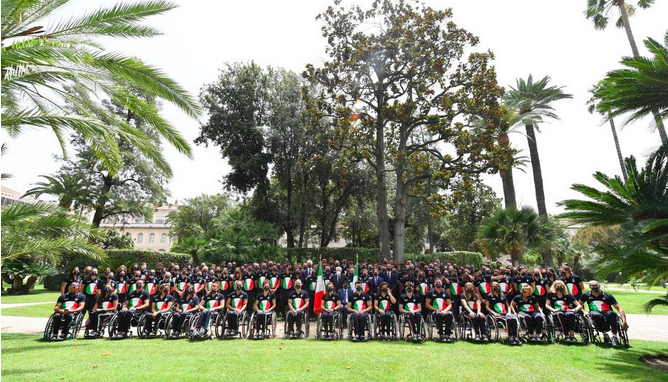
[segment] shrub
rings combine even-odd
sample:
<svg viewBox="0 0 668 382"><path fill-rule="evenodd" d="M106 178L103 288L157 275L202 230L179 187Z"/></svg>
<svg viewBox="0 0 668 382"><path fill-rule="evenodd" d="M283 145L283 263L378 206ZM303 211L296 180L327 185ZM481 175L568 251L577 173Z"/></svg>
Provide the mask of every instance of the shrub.
<svg viewBox="0 0 668 382"><path fill-rule="evenodd" d="M68 268L63 270L64 273L69 274L69 270L75 266L83 267L89 265L99 268L110 267L114 273L120 265L124 265L128 267L135 263L146 262L149 268L154 268L159 261L166 266L173 262L181 265L185 265L192 259L190 255L180 253L135 249L110 249L106 251L108 257L100 261L94 261L84 258L73 258L68 261Z"/></svg>
<svg viewBox="0 0 668 382"><path fill-rule="evenodd" d="M456 263L459 265L471 265L479 267L483 264L483 258L482 254L478 252L456 251L450 252L439 252L420 254L407 253L404 257L404 261L418 262L423 261L426 263L431 262L437 259L444 263L450 262L451 263Z"/></svg>
<svg viewBox="0 0 668 382"><path fill-rule="evenodd" d="M55 291L59 291L60 289L61 284L68 275L66 274L55 274L57 275L47 276L45 277L43 282L45 290Z"/></svg>
<svg viewBox="0 0 668 382"><path fill-rule="evenodd" d="M326 259L332 258L336 260L348 259L354 261L358 258L360 262L378 262L380 254L379 249L345 247L339 248L326 248L316 247L314 248L285 248L283 252L284 257L288 257L291 262L303 262L309 259L316 262L321 258Z"/></svg>

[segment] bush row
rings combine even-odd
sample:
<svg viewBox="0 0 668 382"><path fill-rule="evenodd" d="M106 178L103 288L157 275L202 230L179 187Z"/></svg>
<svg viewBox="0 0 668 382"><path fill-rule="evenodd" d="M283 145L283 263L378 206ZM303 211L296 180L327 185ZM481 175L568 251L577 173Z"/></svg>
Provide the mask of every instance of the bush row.
<svg viewBox="0 0 668 382"><path fill-rule="evenodd" d="M285 248L284 250L285 256L292 262L303 262L310 259L316 262L321 258L326 259L332 258L336 260L348 259L354 261L358 258L360 262L379 262L379 249L346 247L338 248L326 248L316 247L314 248Z"/></svg>
<svg viewBox="0 0 668 382"><path fill-rule="evenodd" d="M420 262L421 261L428 263L438 259L443 263L456 263L459 265L472 265L478 267L483 264L483 255L478 252L456 251L450 252L438 252L421 254L407 253L404 257L404 261Z"/></svg>

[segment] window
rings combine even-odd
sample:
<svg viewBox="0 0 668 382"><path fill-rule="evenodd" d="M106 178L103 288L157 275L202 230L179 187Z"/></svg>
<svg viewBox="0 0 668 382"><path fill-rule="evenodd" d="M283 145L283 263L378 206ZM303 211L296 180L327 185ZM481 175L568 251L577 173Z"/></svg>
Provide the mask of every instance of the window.
<svg viewBox="0 0 668 382"><path fill-rule="evenodd" d="M164 224L164 219L156 219L155 223L158 224Z"/></svg>
<svg viewBox="0 0 668 382"><path fill-rule="evenodd" d="M143 243L143 233L139 233L137 236L137 243Z"/></svg>
<svg viewBox="0 0 668 382"><path fill-rule="evenodd" d="M138 224L141 223L142 223L142 219L140 218L136 218L134 222Z"/></svg>
<svg viewBox="0 0 668 382"><path fill-rule="evenodd" d="M155 239L155 235L154 233L150 233L149 238L149 244L152 243L154 243Z"/></svg>
<svg viewBox="0 0 668 382"><path fill-rule="evenodd" d="M167 242L167 235L166 233L162 233L161 235L160 242L161 243L163 244Z"/></svg>

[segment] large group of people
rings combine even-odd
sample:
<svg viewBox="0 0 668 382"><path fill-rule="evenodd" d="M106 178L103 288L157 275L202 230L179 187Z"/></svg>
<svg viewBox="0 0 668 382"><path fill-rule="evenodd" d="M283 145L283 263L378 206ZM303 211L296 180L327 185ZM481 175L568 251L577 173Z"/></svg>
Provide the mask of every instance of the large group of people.
<svg viewBox="0 0 668 382"><path fill-rule="evenodd" d="M437 339L447 342L453 341L457 323L465 322L473 341L490 341L485 318L491 316L507 330L507 343L520 346L519 327L523 326L528 340L540 340L549 314L562 331L565 341L575 341L576 317L586 315L610 345L618 345L618 332L628 328L624 311L613 296L602 291L599 282L589 280L587 293L583 282L566 263L557 269L514 267L498 262L477 267L436 261L425 263L384 261L377 263L324 259L322 267L325 289L321 306L314 307L318 269L310 259L304 263L276 262L203 264L199 265L157 264L152 270L144 263L116 269L105 268L101 273L94 267L74 267L61 286L61 293L54 310L49 339L65 339L76 316L86 314L85 331L88 336L99 337L100 315L116 315L117 325L114 338L125 339L140 316L145 332L154 333L165 316L169 314L169 336L178 338L184 329L184 322L196 314L195 333L204 336L214 315L224 317L225 330L236 335L241 317L255 316L255 339L280 315L286 322L286 335L293 338L304 335L303 326L314 320L321 320L325 339L336 331L335 323L342 327L349 326L351 340L364 340L372 320L377 328L376 340L390 340L396 316L409 328L407 338L422 341L427 316L437 332Z"/></svg>

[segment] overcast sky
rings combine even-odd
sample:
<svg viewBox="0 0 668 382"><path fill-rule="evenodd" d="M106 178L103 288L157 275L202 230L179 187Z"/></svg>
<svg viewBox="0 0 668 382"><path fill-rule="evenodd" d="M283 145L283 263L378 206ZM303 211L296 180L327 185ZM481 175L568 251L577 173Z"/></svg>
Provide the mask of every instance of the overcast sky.
<svg viewBox="0 0 668 382"><path fill-rule="evenodd" d="M621 174L610 129L599 116L587 112L588 89L608 71L619 67L620 57L632 54L624 31L614 27L614 19L607 30L597 31L584 16L586 0L552 1L520 0L505 1L483 0L457 0L453 1L425 1L434 8L453 8L454 22L480 37L479 50L491 49L496 56L495 64L501 86L513 85L518 77L550 75L554 85L562 85L574 98L554 104L561 120L541 125L537 140L543 172L548 213L559 213L557 202L577 195L569 189L572 183L595 184L591 175L597 170L610 175ZM320 64L326 59L324 52L325 42L320 33L321 23L314 18L332 2L311 0L293 1L260 0L224 1L187 0L178 2L180 7L164 15L148 19L148 23L159 28L165 35L150 39L103 40L106 49L138 57L162 69L196 96L204 83L212 82L225 62L253 61L263 66L269 65L301 72L307 63ZM27 190L40 174L53 174L60 165L52 159L60 151L54 135L48 130L30 131L12 140L2 129L2 141L8 143L9 151L2 159L2 170L15 176L2 184L21 192ZM217 148L193 145L193 159L188 159L166 146L165 152L174 170L174 176L169 185L171 200L189 198L203 193L212 194L223 190L220 181L229 169ZM630 21L642 54L648 54L641 41L649 36L662 41L667 27L668 1L659 1L652 9L639 11ZM651 121L645 120L624 127L619 133L623 155L643 157L660 143L659 134L650 129ZM527 166L525 172L515 169L514 175L518 204L536 206L531 168ZM170 105L164 105L164 115L191 141L198 135L200 122L188 117ZM111 6L115 1L75 0L59 11L58 16L70 17L103 5ZM512 144L528 156L526 137L515 133L511 138ZM500 178L496 175L484 179L499 196L503 195Z"/></svg>

